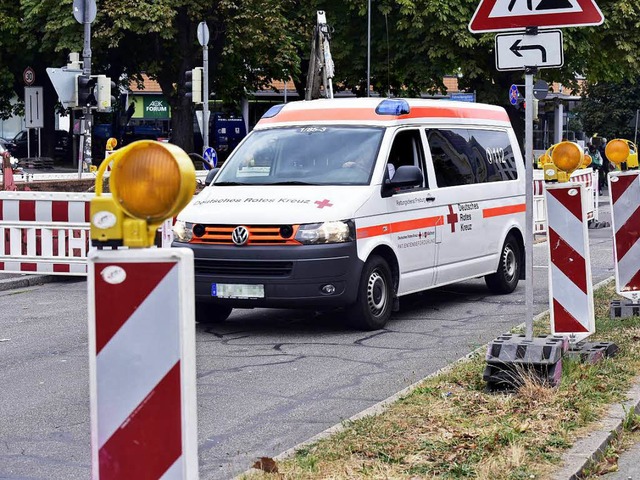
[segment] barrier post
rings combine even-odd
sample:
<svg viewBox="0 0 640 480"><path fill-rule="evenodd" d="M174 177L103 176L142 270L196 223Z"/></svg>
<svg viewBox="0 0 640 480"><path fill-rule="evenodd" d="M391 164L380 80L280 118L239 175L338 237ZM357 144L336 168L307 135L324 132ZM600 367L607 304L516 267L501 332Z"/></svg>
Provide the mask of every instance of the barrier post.
<svg viewBox="0 0 640 480"><path fill-rule="evenodd" d="M152 249L158 227L184 207L195 191L195 170L189 156L176 146L152 141L139 141L119 150L99 167L96 180L96 196L91 201L91 240L96 249L88 257L88 284L92 473L93 480L164 479L198 479L197 446L195 344L195 307L193 253L188 249ZM110 196L102 193L102 178L111 163Z"/></svg>
<svg viewBox="0 0 640 480"><path fill-rule="evenodd" d="M616 291L620 295L630 301L612 300L610 311L611 318L627 317L640 314L640 171L636 170L611 172L608 179L611 205Z"/></svg>

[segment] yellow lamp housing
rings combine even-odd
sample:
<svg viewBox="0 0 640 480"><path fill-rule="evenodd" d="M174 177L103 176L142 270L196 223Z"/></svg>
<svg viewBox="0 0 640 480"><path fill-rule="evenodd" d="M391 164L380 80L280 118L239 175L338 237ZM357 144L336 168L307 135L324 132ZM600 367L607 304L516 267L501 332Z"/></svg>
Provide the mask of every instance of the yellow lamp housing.
<svg viewBox="0 0 640 480"><path fill-rule="evenodd" d="M109 151L113 151L117 145L117 139L113 137L111 137L107 140L106 145L106 150Z"/></svg>
<svg viewBox="0 0 640 480"><path fill-rule="evenodd" d="M592 157L588 154L584 154L583 156L583 160L580 166L580 168L585 168L589 167L592 163Z"/></svg>
<svg viewBox="0 0 640 480"><path fill-rule="evenodd" d="M605 150L605 154L608 160L618 165L624 162L627 162L631 152L631 145L635 145L631 142L625 139L613 139L606 144Z"/></svg>
<svg viewBox="0 0 640 480"><path fill-rule="evenodd" d="M544 181L549 182L558 182L558 170L556 166L552 160L552 152L556 144L549 147L545 153L540 157L539 162L541 163L541 167L543 171L543 175Z"/></svg>
<svg viewBox="0 0 640 480"><path fill-rule="evenodd" d="M572 172L576 170L579 167L583 160L583 153L579 145L573 142L563 141L553 147L551 154L552 161L556 165L558 169L565 173L562 175L558 174L558 180L561 182L568 180Z"/></svg>
<svg viewBox="0 0 640 480"><path fill-rule="evenodd" d="M103 161L98 170L96 182L96 197L92 199L90 207L92 245L99 246L149 247L153 245L157 229L165 220L174 216L185 207L194 195L196 186L195 169L189 156L180 148L172 144L146 140L133 143L117 151L108 157L109 161ZM103 195L103 175L111 163L111 175L109 181L111 195Z"/></svg>

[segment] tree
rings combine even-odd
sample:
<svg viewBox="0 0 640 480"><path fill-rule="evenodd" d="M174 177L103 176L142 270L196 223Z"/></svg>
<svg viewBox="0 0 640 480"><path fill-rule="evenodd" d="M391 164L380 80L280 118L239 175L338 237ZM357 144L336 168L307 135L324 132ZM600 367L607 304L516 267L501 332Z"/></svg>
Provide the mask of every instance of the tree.
<svg viewBox="0 0 640 480"><path fill-rule="evenodd" d="M579 117L583 124L585 130L589 135L597 134L608 139L617 138L623 138L632 140L635 136L635 124L637 112L640 107L640 85L636 82L625 81L620 83L600 83L588 84L584 96L577 109Z"/></svg>

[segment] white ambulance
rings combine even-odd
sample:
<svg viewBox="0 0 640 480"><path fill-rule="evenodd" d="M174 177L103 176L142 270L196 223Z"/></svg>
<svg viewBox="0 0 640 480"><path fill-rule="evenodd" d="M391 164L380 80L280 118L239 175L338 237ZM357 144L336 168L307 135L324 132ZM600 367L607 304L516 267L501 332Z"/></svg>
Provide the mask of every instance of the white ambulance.
<svg viewBox="0 0 640 480"><path fill-rule="evenodd" d="M487 105L439 100L366 98L302 101L272 107L231 155L210 184L177 216L174 246L189 247L194 251L197 316L200 322L225 321L233 308L274 307L280 308L341 309L352 324L363 329L381 329L399 306L398 297L483 275L491 292L511 293L524 271L525 171L518 143L504 108Z"/></svg>

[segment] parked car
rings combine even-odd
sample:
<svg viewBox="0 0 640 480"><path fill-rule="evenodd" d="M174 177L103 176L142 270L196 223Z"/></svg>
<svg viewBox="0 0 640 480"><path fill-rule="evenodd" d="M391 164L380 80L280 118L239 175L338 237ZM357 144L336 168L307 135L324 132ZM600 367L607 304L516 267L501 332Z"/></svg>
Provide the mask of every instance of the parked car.
<svg viewBox="0 0 640 480"><path fill-rule="evenodd" d="M11 152L15 146L12 141L2 137L0 137L0 146L5 150L7 150Z"/></svg>
<svg viewBox="0 0 640 480"><path fill-rule="evenodd" d="M28 152L27 145L27 130L22 130L12 139L13 147L9 148L13 156L17 158L26 158L30 154L31 158L38 155L38 130L33 129L29 134L30 152ZM71 154L71 134L64 130L55 130L54 135L55 136L53 157L60 159L69 159Z"/></svg>

